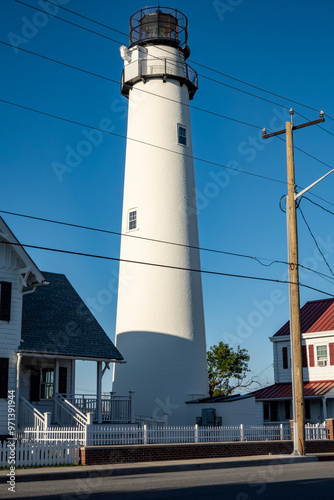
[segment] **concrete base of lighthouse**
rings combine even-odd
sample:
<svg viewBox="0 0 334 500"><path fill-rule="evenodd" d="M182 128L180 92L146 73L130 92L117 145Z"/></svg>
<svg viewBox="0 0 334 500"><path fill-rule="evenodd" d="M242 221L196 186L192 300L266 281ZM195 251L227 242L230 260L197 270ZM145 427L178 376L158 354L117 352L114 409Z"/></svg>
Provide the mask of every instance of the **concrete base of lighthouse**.
<svg viewBox="0 0 334 500"><path fill-rule="evenodd" d="M127 365L120 365L115 367L117 374L113 387L113 391L120 395L130 390L135 391L134 398L135 415L158 420L163 420L170 425L186 425L191 423L186 421L186 406L185 402L195 398L208 396L207 374L203 372L203 359L196 359L199 351L196 342L171 335L154 332L139 332L128 332L117 335L117 347L127 361ZM193 359L193 363L190 367L186 357ZM130 369L136 366L136 370Z"/></svg>

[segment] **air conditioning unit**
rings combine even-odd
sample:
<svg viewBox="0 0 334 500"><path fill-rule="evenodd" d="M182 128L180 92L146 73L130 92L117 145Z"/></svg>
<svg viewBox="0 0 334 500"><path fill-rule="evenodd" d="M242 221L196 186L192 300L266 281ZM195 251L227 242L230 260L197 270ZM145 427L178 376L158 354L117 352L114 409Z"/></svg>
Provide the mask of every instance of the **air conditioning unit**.
<svg viewBox="0 0 334 500"><path fill-rule="evenodd" d="M321 366L322 367L327 365L327 360L319 360L318 362L318 366Z"/></svg>

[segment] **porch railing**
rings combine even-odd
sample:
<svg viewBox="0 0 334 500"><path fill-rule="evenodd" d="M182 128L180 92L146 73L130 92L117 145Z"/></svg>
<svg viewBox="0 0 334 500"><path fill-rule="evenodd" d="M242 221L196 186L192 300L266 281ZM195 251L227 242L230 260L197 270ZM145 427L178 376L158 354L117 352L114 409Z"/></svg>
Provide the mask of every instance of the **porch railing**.
<svg viewBox="0 0 334 500"><path fill-rule="evenodd" d="M27 401L24 397L20 396L19 399L19 427L24 427L45 428L48 424L46 416L37 410L31 403Z"/></svg>
<svg viewBox="0 0 334 500"><path fill-rule="evenodd" d="M67 399L60 394L56 394L54 399L55 403L55 420L61 425L66 425L70 426L74 425L78 425L82 427L86 427L88 422L87 416L78 408Z"/></svg>
<svg viewBox="0 0 334 500"><path fill-rule="evenodd" d="M103 396L101 401L102 405L102 422L117 423L121 424L124 423L129 423L133 420L132 413L132 397L131 396ZM92 414L93 420L97 420L97 397L90 395L76 395L67 397L67 401L69 402L83 414L87 415L88 413Z"/></svg>

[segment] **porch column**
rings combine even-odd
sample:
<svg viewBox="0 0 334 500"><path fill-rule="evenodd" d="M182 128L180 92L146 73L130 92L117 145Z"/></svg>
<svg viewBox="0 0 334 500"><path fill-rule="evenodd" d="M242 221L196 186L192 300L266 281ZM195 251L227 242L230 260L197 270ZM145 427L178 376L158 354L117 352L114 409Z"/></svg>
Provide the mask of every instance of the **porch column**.
<svg viewBox="0 0 334 500"><path fill-rule="evenodd" d="M75 395L75 360L74 358L71 362L71 386L70 384L71 390L71 395L74 399Z"/></svg>
<svg viewBox="0 0 334 500"><path fill-rule="evenodd" d="M323 416L323 420L324 422L327 418L327 399L328 398L324 397L322 399Z"/></svg>
<svg viewBox="0 0 334 500"><path fill-rule="evenodd" d="M54 361L54 384L53 395L55 398L55 396L59 391L59 360L57 357Z"/></svg>
<svg viewBox="0 0 334 500"><path fill-rule="evenodd" d="M20 395L20 373L21 359L21 355L19 352L17 355L17 363L16 384L16 395L15 393L16 399L16 412L15 416L16 424L15 426L16 430L18 429L20 420L19 422L20 417L19 413L20 407L20 399L19 401Z"/></svg>
<svg viewBox="0 0 334 500"><path fill-rule="evenodd" d="M55 357L54 364L54 377L53 396L53 410L54 418L57 422L58 418L58 406L55 401L56 394L60 393L59 392L59 359Z"/></svg>
<svg viewBox="0 0 334 500"><path fill-rule="evenodd" d="M98 361L97 364L97 388L96 392L97 394L97 398L96 415L97 423L102 423L102 361Z"/></svg>

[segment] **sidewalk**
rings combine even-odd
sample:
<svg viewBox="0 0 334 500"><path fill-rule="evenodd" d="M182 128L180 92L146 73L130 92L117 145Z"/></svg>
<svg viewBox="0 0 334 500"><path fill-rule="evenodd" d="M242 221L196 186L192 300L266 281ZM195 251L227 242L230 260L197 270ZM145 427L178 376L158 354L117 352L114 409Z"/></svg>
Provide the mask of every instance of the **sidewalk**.
<svg viewBox="0 0 334 500"><path fill-rule="evenodd" d="M73 466L45 467L30 469L17 469L16 474L17 482L46 481L60 479L71 479L93 477L99 477L146 474L184 471L246 467L270 466L284 464L315 462L322 460L334 460L334 454L324 454L322 455L311 455L303 457L293 457L290 455L282 455L242 457L234 458L184 460L160 462L151 462L126 464L84 466ZM8 471L0 470L0 483L5 482Z"/></svg>

